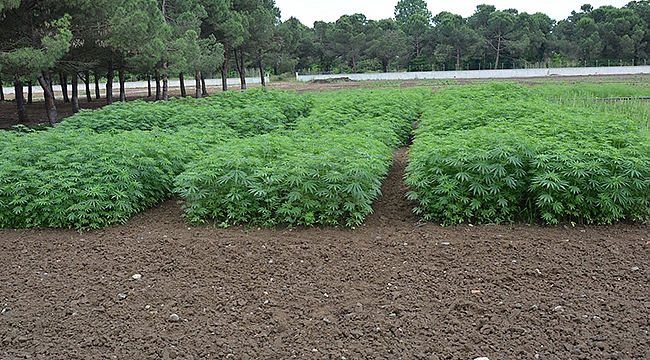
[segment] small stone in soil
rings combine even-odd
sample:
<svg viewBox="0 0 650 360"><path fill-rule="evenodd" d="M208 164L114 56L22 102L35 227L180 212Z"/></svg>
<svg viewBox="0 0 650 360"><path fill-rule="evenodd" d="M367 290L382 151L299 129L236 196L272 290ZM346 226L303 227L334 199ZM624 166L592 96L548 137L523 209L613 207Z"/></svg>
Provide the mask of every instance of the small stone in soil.
<svg viewBox="0 0 650 360"><path fill-rule="evenodd" d="M382 240L381 236L377 236L375 239L376 242L377 240L377 242Z"/></svg>
<svg viewBox="0 0 650 360"><path fill-rule="evenodd" d="M441 242L441 245L446 246L452 245L448 242Z"/></svg>
<svg viewBox="0 0 650 360"><path fill-rule="evenodd" d="M553 312L564 312L564 310L562 306L556 306L553 310Z"/></svg>
<svg viewBox="0 0 650 360"><path fill-rule="evenodd" d="M141 274L134 274L132 277L132 279L136 280L140 280L142 276Z"/></svg>
<svg viewBox="0 0 650 360"><path fill-rule="evenodd" d="M631 271L635 272L640 270L640 268L635 266L636 267L632 267L631 270Z"/></svg>
<svg viewBox="0 0 650 360"><path fill-rule="evenodd" d="M118 294L118 298L121 300L123 300L127 298L127 295L123 293L119 293L121 294Z"/></svg>
<svg viewBox="0 0 650 360"><path fill-rule="evenodd" d="M172 322L179 322L180 320L180 319L179 315L175 314L171 314L169 320Z"/></svg>

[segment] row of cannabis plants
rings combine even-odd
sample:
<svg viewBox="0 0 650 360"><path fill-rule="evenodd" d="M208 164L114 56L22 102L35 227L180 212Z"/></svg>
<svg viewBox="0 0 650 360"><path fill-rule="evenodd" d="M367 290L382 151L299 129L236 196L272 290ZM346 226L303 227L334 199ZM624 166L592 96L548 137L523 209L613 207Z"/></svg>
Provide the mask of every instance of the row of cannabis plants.
<svg viewBox="0 0 650 360"><path fill-rule="evenodd" d="M539 89L530 89L517 84L501 82L478 86L467 86L443 89L431 97L416 131L407 172L407 182L411 189L409 197L420 202L415 211L425 218L449 225L463 222L500 223L520 220L532 222L541 221L552 224L565 221L604 224L624 219L631 220L647 219L649 213L648 198L650 191L650 145L647 131L629 118L598 108L583 106L568 106L541 96Z"/></svg>
<svg viewBox="0 0 650 360"><path fill-rule="evenodd" d="M17 228L32 227L95 228L124 222L132 215L176 195L174 179L184 171L188 163L201 157L214 146L234 138L258 134L292 126L298 117L307 115L311 107L309 98L293 93L269 91L252 91L245 94L234 92L202 99L179 99L168 102L149 102L139 101L117 104L93 111L85 111L66 119L56 128L40 132L0 132L0 144L3 154L0 158L0 226Z"/></svg>
<svg viewBox="0 0 650 360"><path fill-rule="evenodd" d="M212 219L224 224L257 223L269 226L280 222L292 224L359 224L370 210L370 203L379 191L380 182L388 167L392 150L406 139L412 121L417 114L414 101L398 90L370 91L355 93L301 95L294 92L256 90L244 92L229 92L203 99L179 99L168 102L149 103L140 101L116 104L94 111L86 111L65 120L57 127L48 131L24 133L2 132L0 138L3 155L0 159L0 227L50 227L95 228L126 221L130 216L171 197L182 195L188 221L199 222ZM397 114L391 109L404 109L403 114Z"/></svg>
<svg viewBox="0 0 650 360"><path fill-rule="evenodd" d="M309 116L300 118L292 129L271 132L265 135L234 139L216 146L204 157L188 165L187 170L177 178L177 187L185 202L186 220L193 223L213 219L223 225L252 223L267 226L283 223L291 225L340 224L353 227L360 224L371 211L371 203L380 192L381 182L388 170L394 149L407 141L413 121L418 117L419 100L425 96L421 90L371 90L321 93L313 96L314 105Z"/></svg>

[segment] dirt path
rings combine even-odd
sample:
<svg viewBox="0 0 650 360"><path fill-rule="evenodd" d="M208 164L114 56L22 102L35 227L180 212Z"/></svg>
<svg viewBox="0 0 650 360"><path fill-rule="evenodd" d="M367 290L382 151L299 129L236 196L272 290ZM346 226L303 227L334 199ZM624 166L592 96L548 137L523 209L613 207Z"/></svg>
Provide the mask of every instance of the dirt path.
<svg viewBox="0 0 650 360"><path fill-rule="evenodd" d="M174 199L133 218L127 224L89 232L44 229L24 230L0 229L0 358L5 359L319 359L472 359L483 356L493 359L650 359L650 228L645 225L621 224L609 227L469 226L443 228L431 223L418 227L418 218L411 214L402 179L405 163L405 149L399 150L372 214L364 225L354 230L334 228L279 229L193 227L182 222L180 205Z"/></svg>

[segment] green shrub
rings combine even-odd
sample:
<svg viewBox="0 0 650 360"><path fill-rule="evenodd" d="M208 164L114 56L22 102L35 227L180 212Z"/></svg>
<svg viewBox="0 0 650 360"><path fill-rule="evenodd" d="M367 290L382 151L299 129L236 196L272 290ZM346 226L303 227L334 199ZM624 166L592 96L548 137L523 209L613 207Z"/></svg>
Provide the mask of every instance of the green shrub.
<svg viewBox="0 0 650 360"><path fill-rule="evenodd" d="M234 132L222 126L214 128L182 128L177 132L155 130L146 132L137 130L125 132L98 134L90 130L60 131L51 130L46 132L16 136L3 144L4 155L0 161L0 227L12 227L16 228L35 227L97 228L116 223L123 223L132 215L165 200L173 194L173 179L183 171L186 163L201 153L202 148L234 136Z"/></svg>
<svg viewBox="0 0 650 360"><path fill-rule="evenodd" d="M416 133L407 174L407 182L411 187L410 198L421 202L415 211L425 217L448 225L471 220L483 223L511 222L517 219L555 223L566 221L606 224L623 219L638 220L648 216L648 197L650 182L650 149L647 134L630 119L596 110L562 105L539 98L533 91L513 83L493 83L488 85L445 89L433 96Z"/></svg>
<svg viewBox="0 0 650 360"><path fill-rule="evenodd" d="M64 119L57 127L61 131L88 128L100 133L119 130L151 130L156 128L173 129L183 126L203 126L210 123L219 123L229 125L245 136L264 133L285 127L292 127L298 118L308 116L311 108L311 101L308 96L295 93L260 89L256 89L244 92L224 92L201 99L188 98L172 99L168 101L148 102L138 100L131 102L121 102L95 110L83 110L71 117Z"/></svg>
<svg viewBox="0 0 650 360"><path fill-rule="evenodd" d="M350 90L322 93L317 94L313 96L314 107L312 111L315 121L318 125L309 124L308 126L321 126L328 129L333 129L363 118L386 125L386 127L393 131L397 137L399 146L405 144L411 136L412 125L418 118L422 108L424 99L428 94L427 89L417 88L411 89L398 89Z"/></svg>
<svg viewBox="0 0 650 360"><path fill-rule="evenodd" d="M239 139L214 147L205 157L189 165L187 170L176 179L178 191L185 200L186 220L197 223L212 218L223 225L251 223L268 227L282 222L290 225L339 224L355 226L361 223L372 210L370 204L379 193L381 182L387 171L393 149L407 141L412 124L420 113L417 100L425 96L410 98L400 91L351 91L313 94L314 107L309 116L298 118L294 127L280 126L268 134Z"/></svg>
<svg viewBox="0 0 650 360"><path fill-rule="evenodd" d="M339 224L354 226L359 225L371 210L370 203L379 193L382 178L387 171L391 155L390 149L380 142L359 135L330 133L312 137L294 137L278 134L272 134L236 140L214 147L206 157L189 165L187 170L176 179L177 190L186 201L184 208L186 221L198 224L208 218L215 219L223 225L251 223L266 226L284 223L292 225Z"/></svg>
<svg viewBox="0 0 650 360"><path fill-rule="evenodd" d="M417 138L410 151L410 159L407 171L407 182L412 189L409 193L409 198L420 202L415 212L422 215L425 220L437 220L445 224L455 224L470 220L482 223L493 223L512 222L521 212L520 207L525 197L528 162L532 155L531 145L523 142L519 132L506 135L486 129L469 131L456 131L453 136L426 136Z"/></svg>

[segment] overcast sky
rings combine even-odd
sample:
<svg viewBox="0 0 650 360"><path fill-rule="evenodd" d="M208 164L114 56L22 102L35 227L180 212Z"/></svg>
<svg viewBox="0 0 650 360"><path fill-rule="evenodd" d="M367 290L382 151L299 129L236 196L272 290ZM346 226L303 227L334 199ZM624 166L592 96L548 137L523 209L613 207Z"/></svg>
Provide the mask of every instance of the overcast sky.
<svg viewBox="0 0 650 360"><path fill-rule="evenodd" d="M356 13L364 14L368 19L376 20L394 17L394 8L399 0L320 0L316 1L310 0L276 0L276 5L281 11L283 21L293 16L309 27L313 27L315 21L335 22L341 15L350 15ZM484 0L427 0L429 10L434 15L446 11L468 17L472 15L479 4L486 4L493 5L499 10L514 8L522 12L534 13L541 12L558 21L565 19L574 11L580 11L580 7L586 3L590 4L595 8L605 5L610 5L621 8L631 0L550 0L546 1Z"/></svg>

